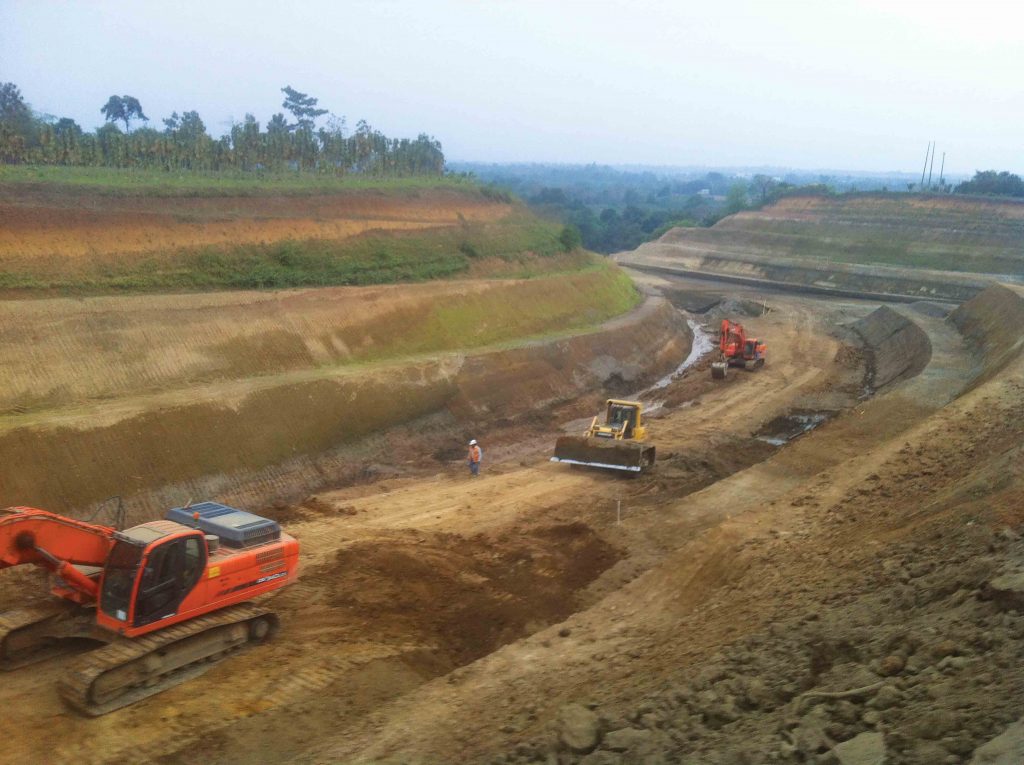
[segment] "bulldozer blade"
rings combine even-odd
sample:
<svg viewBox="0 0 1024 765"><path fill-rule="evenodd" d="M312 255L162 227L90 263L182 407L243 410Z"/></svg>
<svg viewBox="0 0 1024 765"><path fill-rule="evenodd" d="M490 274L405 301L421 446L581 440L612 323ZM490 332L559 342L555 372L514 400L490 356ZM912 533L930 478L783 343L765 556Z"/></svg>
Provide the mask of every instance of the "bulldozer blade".
<svg viewBox="0 0 1024 765"><path fill-rule="evenodd" d="M597 468L639 473L655 464L655 446L629 441L604 440L571 436L563 436L556 441L555 452L550 461Z"/></svg>

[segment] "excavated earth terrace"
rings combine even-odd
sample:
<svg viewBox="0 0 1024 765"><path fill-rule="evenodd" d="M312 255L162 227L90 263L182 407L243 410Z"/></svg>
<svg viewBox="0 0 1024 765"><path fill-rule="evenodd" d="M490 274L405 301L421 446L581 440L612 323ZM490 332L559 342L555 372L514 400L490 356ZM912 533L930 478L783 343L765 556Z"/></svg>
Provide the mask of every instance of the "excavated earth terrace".
<svg viewBox="0 0 1024 765"><path fill-rule="evenodd" d="M101 718L86 721L62 707L55 690L59 661L7 674L0 686L0 734L17 760L86 763L136 761L225 763L274 762L757 763L962 763L1024 713L1024 618L1000 583L1024 563L1024 486L1020 465L1024 420L1023 293L993 285L951 313L926 303L881 308L877 302L760 292L731 285L637 276L654 297L639 312L596 333L468 357L461 364L480 365L445 406L414 412L318 463L326 476L302 499L249 506L280 521L304 546L301 581L269 600L283 621L276 640L222 662L198 679ZM645 400L659 457L654 471L632 479L547 462L556 436L577 430L610 394ZM648 387L683 362L692 344L685 317L711 331L723 316L735 318L768 343L768 365L712 382L707 354L659 387ZM42 594L42 579L18 569L0 575L0 609ZM471 480L461 460L464 441L479 438L486 454L483 475ZM815 426L779 434L777 421L812 416ZM703 312L687 315L669 306L699 305Z"/></svg>

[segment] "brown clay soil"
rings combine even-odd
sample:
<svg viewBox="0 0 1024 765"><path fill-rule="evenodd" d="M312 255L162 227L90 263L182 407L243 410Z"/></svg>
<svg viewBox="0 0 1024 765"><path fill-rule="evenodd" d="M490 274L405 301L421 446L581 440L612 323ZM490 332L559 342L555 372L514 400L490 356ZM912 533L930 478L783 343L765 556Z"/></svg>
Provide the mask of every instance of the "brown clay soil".
<svg viewBox="0 0 1024 765"><path fill-rule="evenodd" d="M0 189L0 258L104 257L121 253L143 253L218 245L233 245L309 239L342 239L370 231L401 231L459 225L465 222L485 222L501 219L510 213L511 205L491 201L476 193L440 190L391 195L370 192L300 196L216 197L161 197L156 205L151 197L105 196L65 189L6 187Z"/></svg>
<svg viewBox="0 0 1024 765"><path fill-rule="evenodd" d="M847 345L837 325L867 316L877 305L773 296L743 322L769 343L769 364L756 373L735 372L721 384L710 381L706 359L660 390L644 393L660 458L655 471L634 480L546 462L559 423L514 421L482 434L486 466L479 480L467 477L458 445L420 441L372 455L384 462L410 461L409 473L319 493L297 504L265 508L302 541L303 578L271 601L283 620L276 640L216 666L200 679L99 719L85 720L63 708L54 690L59 661L8 674L0 687L0 732L12 761L87 763L413 762L688 763L838 763L835 747L866 732L881 732L891 764L967 763L974 749L1023 712L1024 617L987 599L987 582L1024 550L1024 477L1021 473L1024 387L1019 331L1000 324L993 305L1022 299L1010 291L961 313L957 324L900 308L928 337L927 363L919 373L863 399L867 352ZM778 449L755 437L766 423L793 411L829 411L830 420ZM5 606L33 583L4 574L0 602ZM566 403L560 421L582 417L584 407Z"/></svg>

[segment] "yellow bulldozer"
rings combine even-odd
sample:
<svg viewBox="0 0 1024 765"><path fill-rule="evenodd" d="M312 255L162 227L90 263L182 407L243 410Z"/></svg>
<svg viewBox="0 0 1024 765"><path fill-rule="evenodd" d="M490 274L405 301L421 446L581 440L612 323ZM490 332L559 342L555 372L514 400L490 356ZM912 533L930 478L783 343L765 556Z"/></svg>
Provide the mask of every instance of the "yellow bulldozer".
<svg viewBox="0 0 1024 765"><path fill-rule="evenodd" d="M557 439L554 454L550 461L635 473L640 473L653 467L655 462L655 446L646 443L647 431L642 422L642 406L641 402L610 399L606 402L606 415L604 424L599 424L596 415L582 436L564 436Z"/></svg>

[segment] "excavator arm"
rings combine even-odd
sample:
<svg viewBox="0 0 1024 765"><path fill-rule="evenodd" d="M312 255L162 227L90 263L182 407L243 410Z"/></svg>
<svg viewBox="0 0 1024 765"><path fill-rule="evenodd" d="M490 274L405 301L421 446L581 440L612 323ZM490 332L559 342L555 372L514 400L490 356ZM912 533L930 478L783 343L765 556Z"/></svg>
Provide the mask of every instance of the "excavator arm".
<svg viewBox="0 0 1024 765"><path fill-rule="evenodd" d="M67 585L93 601L97 596L98 587L95 581L78 570L75 566L103 566L114 542L114 528L87 523L30 507L13 507L0 511L0 569L26 564L38 565L60 576Z"/></svg>

